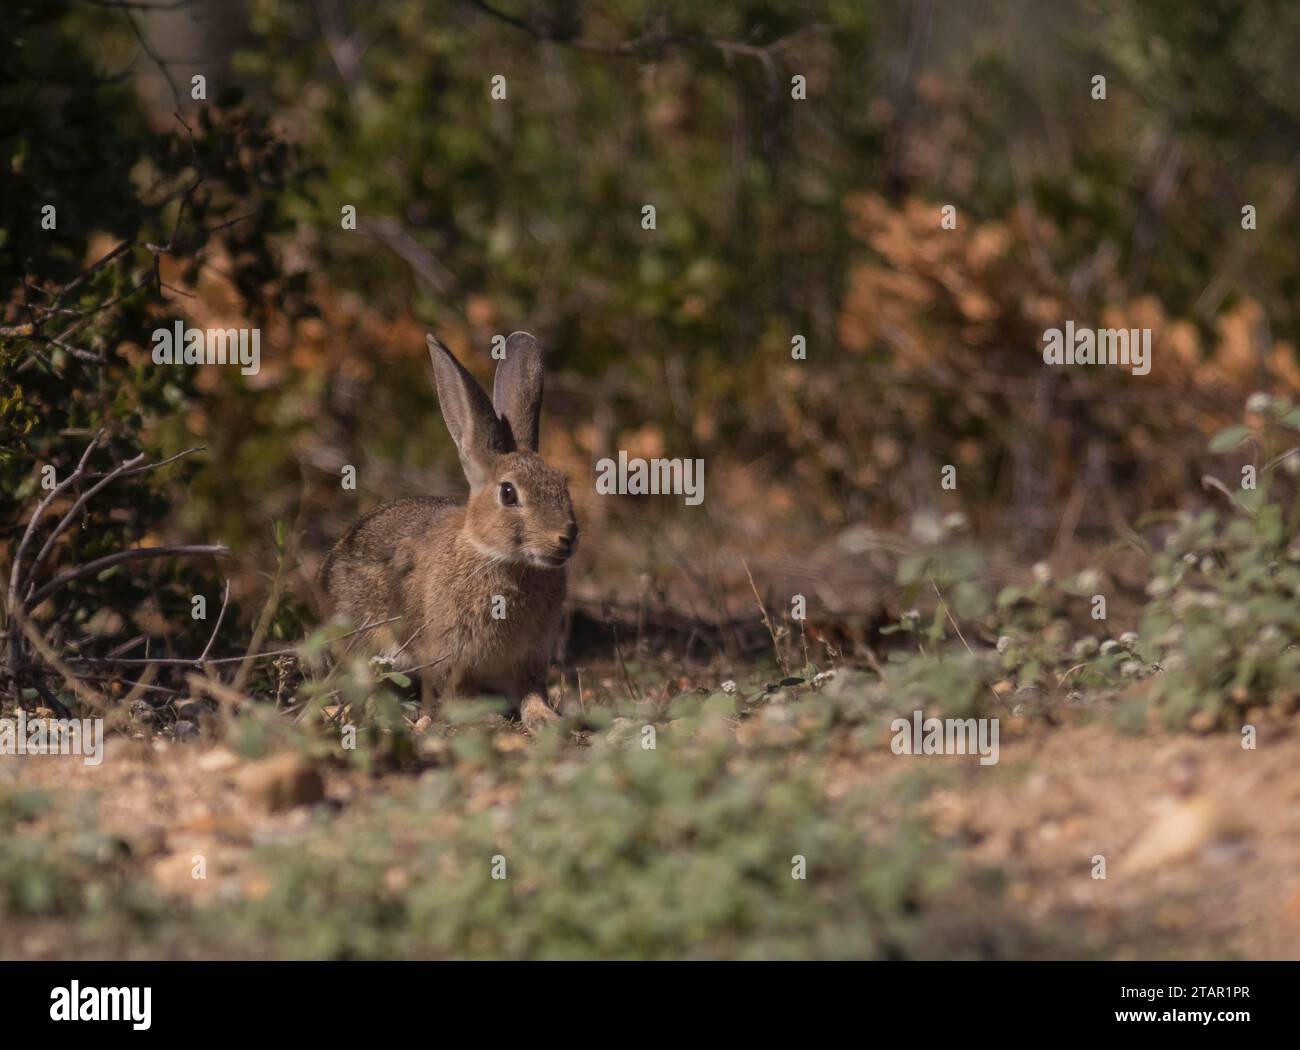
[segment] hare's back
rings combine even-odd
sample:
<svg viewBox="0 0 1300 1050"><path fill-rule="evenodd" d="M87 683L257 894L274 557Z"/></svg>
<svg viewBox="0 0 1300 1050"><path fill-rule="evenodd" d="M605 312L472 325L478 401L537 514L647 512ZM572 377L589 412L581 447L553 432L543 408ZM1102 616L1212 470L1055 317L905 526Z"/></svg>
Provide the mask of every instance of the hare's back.
<svg viewBox="0 0 1300 1050"><path fill-rule="evenodd" d="M427 541L447 516L460 509L454 500L441 497L405 499L385 504L360 519L331 550L320 570L320 585L334 610L354 615L360 611L379 612L393 605L395 585L412 567L403 563L420 541Z"/></svg>

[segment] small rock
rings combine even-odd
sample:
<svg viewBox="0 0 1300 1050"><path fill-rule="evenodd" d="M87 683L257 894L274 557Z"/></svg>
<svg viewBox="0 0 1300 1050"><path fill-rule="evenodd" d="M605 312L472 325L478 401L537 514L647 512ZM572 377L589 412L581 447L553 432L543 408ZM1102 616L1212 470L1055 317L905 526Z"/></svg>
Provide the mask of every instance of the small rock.
<svg viewBox="0 0 1300 1050"><path fill-rule="evenodd" d="M241 760L235 753L224 747L216 747L200 756L197 763L198 768L206 772L224 772L239 765Z"/></svg>
<svg viewBox="0 0 1300 1050"><path fill-rule="evenodd" d="M239 788L248 800L272 812L281 811L297 806L314 803L324 798L324 783L315 767L307 758L294 752L286 752L253 764L241 772L238 779Z"/></svg>
<svg viewBox="0 0 1300 1050"><path fill-rule="evenodd" d="M493 739L493 743L496 750L502 754L525 752L530 748L527 738L516 732L502 732L496 734Z"/></svg>
<svg viewBox="0 0 1300 1050"><path fill-rule="evenodd" d="M195 852L188 849L163 856L155 861L152 866L153 879L167 892L176 895L185 895L194 894L206 888L206 880L196 879L195 874L196 867Z"/></svg>
<svg viewBox="0 0 1300 1050"><path fill-rule="evenodd" d="M1203 796L1183 803L1159 818L1133 848L1122 866L1124 871L1135 874L1148 873L1172 864L1187 861L1208 846L1230 842L1241 837L1244 829L1226 807Z"/></svg>

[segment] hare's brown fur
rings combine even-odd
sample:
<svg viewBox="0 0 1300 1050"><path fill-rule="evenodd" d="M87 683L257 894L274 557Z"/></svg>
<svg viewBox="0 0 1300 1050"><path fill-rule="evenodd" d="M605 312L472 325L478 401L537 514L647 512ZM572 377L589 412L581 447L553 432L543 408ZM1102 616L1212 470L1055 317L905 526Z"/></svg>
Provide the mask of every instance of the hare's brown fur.
<svg viewBox="0 0 1300 1050"><path fill-rule="evenodd" d="M370 649L393 660L396 669L419 673L425 697L491 691L505 694L530 724L555 718L545 701L547 670L558 636L566 590L566 566L578 535L566 481L534 452L541 395L540 351L530 337L516 335L507 343L507 362L514 351L513 373L498 374L493 406L464 369L431 337L430 346L443 411L472 487L467 504L435 497L398 500L365 516L337 543L322 565L319 581L330 610L358 627L374 625L366 634Z"/></svg>

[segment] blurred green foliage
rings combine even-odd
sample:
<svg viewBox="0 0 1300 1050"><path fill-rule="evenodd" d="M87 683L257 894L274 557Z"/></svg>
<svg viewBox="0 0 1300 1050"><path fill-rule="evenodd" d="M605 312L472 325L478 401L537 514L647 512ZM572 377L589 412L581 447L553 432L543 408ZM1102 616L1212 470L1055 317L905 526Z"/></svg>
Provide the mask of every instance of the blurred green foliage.
<svg viewBox="0 0 1300 1050"><path fill-rule="evenodd" d="M326 806L235 855L211 850L208 879L183 899L160 897L152 907L109 907L93 889L114 884L115 901L147 901L145 875L118 839L37 819L49 811L26 796L0 792L0 921L37 917L72 921L74 942L93 952L123 940L143 952L307 958L998 958L1086 953L1066 929L1031 929L1004 898L998 872L959 865L915 811L915 803L957 774L953 768L893 780L887 789L850 776L853 758L880 747L881 724L850 695L785 700L745 716L751 730L742 742L734 732L731 697L682 697L660 716L652 749L641 723L618 722L579 745L555 731L527 746L492 717L421 739L422 775L390 779L338 813ZM109 849L118 852L88 877L81 855Z"/></svg>
<svg viewBox="0 0 1300 1050"><path fill-rule="evenodd" d="M1247 422L1220 433L1211 446L1224 454L1249 443L1259 461L1218 485L1230 510L1177 514L1169 540L1154 558L1142 631L1160 660L1163 671L1152 680L1153 692L1168 725L1237 729L1271 707L1273 714L1289 718L1300 708L1300 648L1295 641L1300 629L1300 547L1295 540L1300 521L1300 496L1293 481L1300 456L1300 412L1285 398L1264 399L1258 413L1249 413Z"/></svg>

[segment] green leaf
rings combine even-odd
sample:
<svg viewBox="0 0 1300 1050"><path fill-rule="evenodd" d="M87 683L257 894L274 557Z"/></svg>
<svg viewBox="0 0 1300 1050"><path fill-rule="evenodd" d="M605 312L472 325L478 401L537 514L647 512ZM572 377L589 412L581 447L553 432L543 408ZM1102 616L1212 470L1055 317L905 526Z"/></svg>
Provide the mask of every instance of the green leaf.
<svg viewBox="0 0 1300 1050"><path fill-rule="evenodd" d="M983 616L989 609L989 596L983 587L972 581L961 581L953 589L953 606L956 616L963 619L973 619Z"/></svg>
<svg viewBox="0 0 1300 1050"><path fill-rule="evenodd" d="M1252 434L1249 427L1238 424L1221 431L1212 438L1209 445L1209 451L1216 453L1226 452L1236 448Z"/></svg>
<svg viewBox="0 0 1300 1050"><path fill-rule="evenodd" d="M897 574L897 581L899 585L904 586L915 583L924 576L928 563L928 556L924 554L914 554L905 558L900 562Z"/></svg>
<svg viewBox="0 0 1300 1050"><path fill-rule="evenodd" d="M1004 609L1020 601L1024 596L1022 588L1011 586L1007 586L1002 589L997 596L996 602L998 609Z"/></svg>

